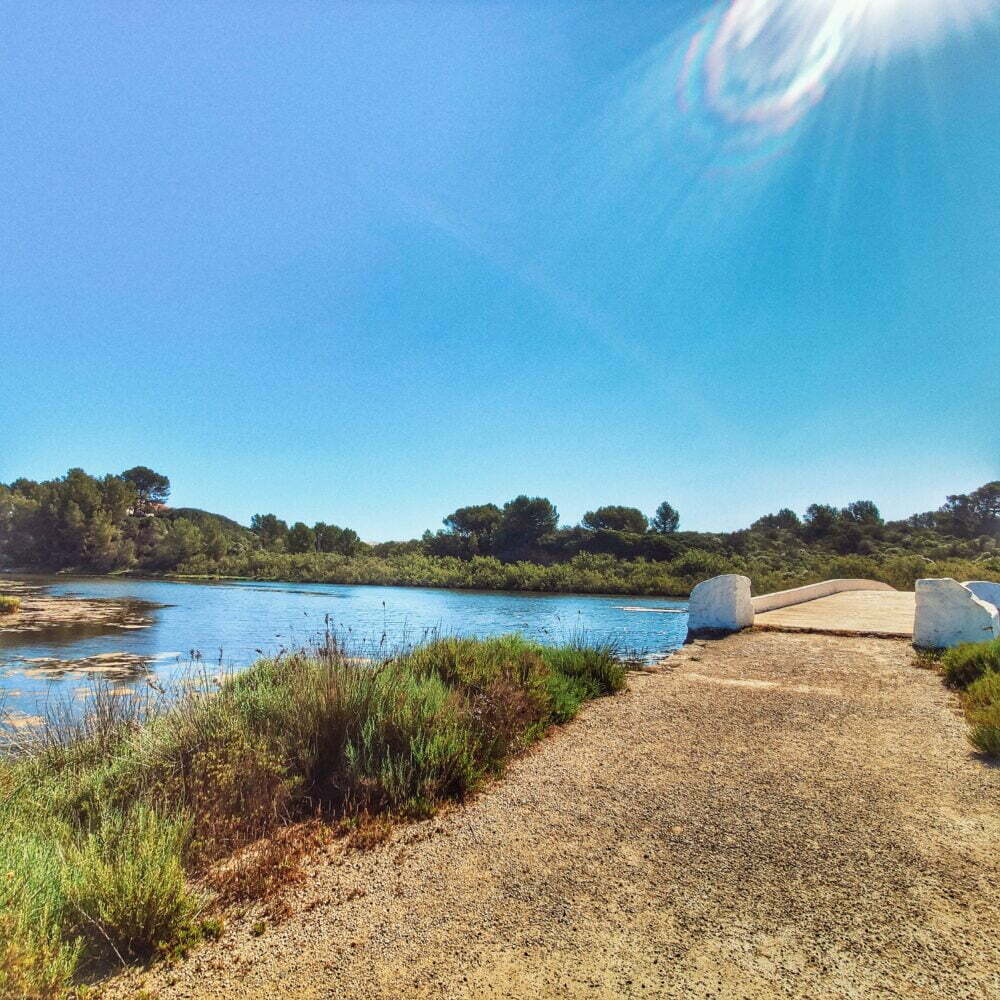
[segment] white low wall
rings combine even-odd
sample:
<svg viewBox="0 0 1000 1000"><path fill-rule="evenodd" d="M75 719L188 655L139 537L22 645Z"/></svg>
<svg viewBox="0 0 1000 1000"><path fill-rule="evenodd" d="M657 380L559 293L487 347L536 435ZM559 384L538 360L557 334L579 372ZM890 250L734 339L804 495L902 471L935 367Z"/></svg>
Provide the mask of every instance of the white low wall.
<svg viewBox="0 0 1000 1000"><path fill-rule="evenodd" d="M892 591L896 589L883 582L861 579L835 579L759 596L752 598L753 611L757 614L848 591Z"/></svg>
<svg viewBox="0 0 1000 1000"><path fill-rule="evenodd" d="M967 587L952 579L921 579L916 582L916 610L913 642L916 647L935 649L949 648L962 643L986 641L1000 636L1000 613L996 606L980 599Z"/></svg>
<svg viewBox="0 0 1000 1000"><path fill-rule="evenodd" d="M751 586L749 578L736 574L726 574L709 579L695 586L690 595L688 629L690 634L738 631L752 625L754 614L751 597Z"/></svg>

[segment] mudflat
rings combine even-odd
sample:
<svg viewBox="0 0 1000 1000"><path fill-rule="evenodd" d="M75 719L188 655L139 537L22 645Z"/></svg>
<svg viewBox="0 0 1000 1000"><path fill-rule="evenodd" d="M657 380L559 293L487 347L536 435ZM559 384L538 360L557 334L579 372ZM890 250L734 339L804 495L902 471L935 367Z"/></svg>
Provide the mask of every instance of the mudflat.
<svg viewBox="0 0 1000 1000"><path fill-rule="evenodd" d="M126 629L146 627L149 623L148 617L131 602L111 599L82 598L73 596L53 596L45 593L44 588L33 584L0 576L0 593L21 597L21 608L18 612L0 617L0 632L15 633L33 632L63 628L96 627L122 628Z"/></svg>
<svg viewBox="0 0 1000 1000"><path fill-rule="evenodd" d="M311 863L308 879L288 892L289 917L257 923L258 913L231 920L222 939L175 966L144 974L141 986L156 998L383 998L692 997L985 998L1000 994L1000 773L970 752L957 704L934 673L915 667L911 646L900 640L754 631L688 647L666 660L658 672L631 676L629 692L587 705L579 720L547 739L472 801L428 821L400 828L383 844L367 852L348 852L339 844ZM109 996L132 996L140 985L133 976L109 985Z"/></svg>

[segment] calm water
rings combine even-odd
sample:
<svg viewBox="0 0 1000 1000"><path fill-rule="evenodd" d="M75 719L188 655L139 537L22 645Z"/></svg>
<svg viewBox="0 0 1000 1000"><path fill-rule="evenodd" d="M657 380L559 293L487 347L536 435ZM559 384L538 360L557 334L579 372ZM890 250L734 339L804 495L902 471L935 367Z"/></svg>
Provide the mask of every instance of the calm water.
<svg viewBox="0 0 1000 1000"><path fill-rule="evenodd" d="M629 653L647 655L680 647L686 631L687 614L658 614L626 608L686 608L685 602L666 599L457 591L439 589L244 582L202 583L60 577L46 582L49 594L127 600L149 623L144 628L72 627L9 635L0 630L0 693L7 709L30 715L40 712L47 702L80 696L92 683L93 674L73 668L71 661L102 654L123 652L148 658L148 671L116 678L117 683L144 684L148 676L165 683L190 667L194 654L235 669L261 656L319 641L328 625L342 640L362 651L380 643L389 648L418 641L433 633L485 636L518 631L544 642L558 643L581 633L590 640L612 642Z"/></svg>

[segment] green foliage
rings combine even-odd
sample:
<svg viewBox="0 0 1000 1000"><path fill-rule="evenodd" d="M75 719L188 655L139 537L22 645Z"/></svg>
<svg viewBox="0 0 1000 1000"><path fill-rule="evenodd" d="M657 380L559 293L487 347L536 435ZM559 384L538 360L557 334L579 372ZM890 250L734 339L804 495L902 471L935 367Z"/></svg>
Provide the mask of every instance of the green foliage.
<svg viewBox="0 0 1000 1000"><path fill-rule="evenodd" d="M128 809L103 809L84 835L70 840L66 847L62 889L78 934L85 940L89 956L143 958L174 939L191 925L199 903L187 884L181 858L188 834L187 819L164 816L148 804L138 803Z"/></svg>
<svg viewBox="0 0 1000 1000"><path fill-rule="evenodd" d="M970 727L969 740L979 752L992 757L1000 757L1000 639L991 643L979 644L983 647L977 659L977 665L987 667L965 689L964 702Z"/></svg>
<svg viewBox="0 0 1000 1000"><path fill-rule="evenodd" d="M157 473L145 466L136 466L122 473L120 479L131 486L140 506L145 509L155 504L162 504L168 499L170 492L170 480L165 476Z"/></svg>
<svg viewBox="0 0 1000 1000"><path fill-rule="evenodd" d="M536 555L540 544L545 537L555 532L558 524L558 512L548 499L538 497L530 498L522 494L504 505L500 522L496 532L496 553L506 560L526 559Z"/></svg>
<svg viewBox="0 0 1000 1000"><path fill-rule="evenodd" d="M660 534L671 534L677 531L679 524L679 514L668 501L663 501L658 507L650 523L651 531Z"/></svg>
<svg viewBox="0 0 1000 1000"><path fill-rule="evenodd" d="M17 757L0 758L0 997L58 998L81 972L104 960L182 951L199 937L220 932L220 922L198 920L206 894L196 887L219 860L288 824L324 811L329 817L355 820L364 815L426 816L447 800L461 798L551 724L571 719L584 700L622 689L626 675L611 650L577 645L549 649L514 635L491 640L443 639L383 661L362 663L344 658L331 642L319 655L295 655L263 660L214 689L195 686L167 706L141 706L99 688L90 713L76 724L46 731Z"/></svg>
<svg viewBox="0 0 1000 1000"><path fill-rule="evenodd" d="M1000 757L1000 701L994 701L989 705L970 713L970 724L969 739L971 743L980 753L992 757Z"/></svg>
<svg viewBox="0 0 1000 1000"><path fill-rule="evenodd" d="M460 507L444 519L444 529L410 541L365 544L353 530L326 523L288 525L274 514L255 514L248 530L230 519L192 508L174 509L142 503L135 482L118 475L96 479L76 468L61 479L39 484L22 479L0 489L0 565L107 572L132 569L200 576L226 576L276 580L594 593L684 595L704 577L729 571L748 575L757 594L840 576L865 576L908 590L919 577L1000 580L1000 485L991 482L970 494L951 496L941 510L886 524L872 500L856 500L843 508L813 503L802 520L787 507L757 520L749 529L728 533L679 532L677 512L664 501L646 530L645 516L635 508L607 504L585 514L583 525L559 528L556 508L546 498L519 496L500 507L491 503ZM132 476L150 496L148 480Z"/></svg>
<svg viewBox="0 0 1000 1000"><path fill-rule="evenodd" d="M965 643L947 650L941 658L941 669L946 684L953 688L964 689L988 673L1000 673L1000 639L982 643Z"/></svg>
<svg viewBox="0 0 1000 1000"><path fill-rule="evenodd" d="M287 534L286 539L287 550L292 553L305 553L315 550L316 538L314 531L301 521L292 525Z"/></svg>
<svg viewBox="0 0 1000 1000"><path fill-rule="evenodd" d="M20 611L22 601L20 597L11 595L0 595L0 614L11 614Z"/></svg>
<svg viewBox="0 0 1000 1000"><path fill-rule="evenodd" d="M603 530L629 533L634 534L644 534L648 529L649 523L646 517L642 512L635 508L617 505L598 507L595 511L587 511L580 522L585 528L595 531Z"/></svg>

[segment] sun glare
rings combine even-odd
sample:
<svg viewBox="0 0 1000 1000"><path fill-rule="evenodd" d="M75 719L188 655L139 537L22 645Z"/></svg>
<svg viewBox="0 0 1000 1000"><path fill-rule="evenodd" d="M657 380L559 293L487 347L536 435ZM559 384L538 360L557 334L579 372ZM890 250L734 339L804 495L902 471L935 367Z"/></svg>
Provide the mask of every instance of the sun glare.
<svg viewBox="0 0 1000 1000"><path fill-rule="evenodd" d="M683 111L711 118L741 144L751 147L788 131L823 97L833 80L853 61L884 59L898 51L917 46L926 46L949 32L964 31L996 14L1000 0L734 0L714 5L700 22L687 46L678 83L678 98Z"/></svg>

